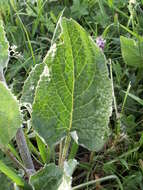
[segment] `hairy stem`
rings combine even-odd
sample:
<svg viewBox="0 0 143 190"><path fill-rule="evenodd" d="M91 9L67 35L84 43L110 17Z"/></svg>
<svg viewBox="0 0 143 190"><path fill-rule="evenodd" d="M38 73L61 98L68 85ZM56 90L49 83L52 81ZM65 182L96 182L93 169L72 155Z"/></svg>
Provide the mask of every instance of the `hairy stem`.
<svg viewBox="0 0 143 190"><path fill-rule="evenodd" d="M64 162L66 159L69 148L71 139L70 135L67 135L66 139L65 140L65 144L63 150L63 152L60 165L63 166Z"/></svg>
<svg viewBox="0 0 143 190"><path fill-rule="evenodd" d="M16 166L22 169L26 172L26 168L21 164L22 163L18 161L15 156L11 153L9 149L5 151L5 153L13 162Z"/></svg>
<svg viewBox="0 0 143 190"><path fill-rule="evenodd" d="M19 163L19 159L18 161L15 156L9 151L11 150L6 150L4 151L5 153L12 161L16 166L17 167L23 169L27 176L29 177L29 172L24 166L20 161Z"/></svg>
<svg viewBox="0 0 143 190"><path fill-rule="evenodd" d="M35 172L34 166L32 160L28 147L26 141L23 130L22 128L19 128L16 135L16 140L19 150L21 157L26 168L29 174L29 175Z"/></svg>
<svg viewBox="0 0 143 190"><path fill-rule="evenodd" d="M58 160L59 166L61 164L62 154L62 140L59 145L59 162Z"/></svg>

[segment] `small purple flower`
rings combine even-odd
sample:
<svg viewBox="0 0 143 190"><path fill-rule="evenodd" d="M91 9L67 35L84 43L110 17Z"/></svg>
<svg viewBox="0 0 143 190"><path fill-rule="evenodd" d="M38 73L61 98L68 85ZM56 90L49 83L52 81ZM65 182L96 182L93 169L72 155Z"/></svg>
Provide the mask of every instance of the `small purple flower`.
<svg viewBox="0 0 143 190"><path fill-rule="evenodd" d="M103 51L105 46L106 40L105 40L100 36L96 38L96 43L101 50Z"/></svg>

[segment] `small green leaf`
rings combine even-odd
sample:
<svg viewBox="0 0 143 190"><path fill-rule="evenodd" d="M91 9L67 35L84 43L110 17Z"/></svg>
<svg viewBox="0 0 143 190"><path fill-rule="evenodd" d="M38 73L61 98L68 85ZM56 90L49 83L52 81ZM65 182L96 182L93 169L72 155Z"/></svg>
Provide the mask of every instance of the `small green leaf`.
<svg viewBox="0 0 143 190"><path fill-rule="evenodd" d="M32 104L33 102L35 91L36 88L39 80L40 78L41 73L43 72L44 64L40 63L42 64L37 64L32 70L29 75L24 84L22 95L21 100L22 103L28 103Z"/></svg>
<svg viewBox="0 0 143 190"><path fill-rule="evenodd" d="M71 147L68 159L72 159L75 158L78 151L79 145L75 142L74 141Z"/></svg>
<svg viewBox="0 0 143 190"><path fill-rule="evenodd" d="M34 189L35 190L47 190L45 189L53 190L57 190L61 183L62 182L63 172L61 168L52 163L52 164L47 165L42 169L35 174L30 177L30 183L33 185Z"/></svg>
<svg viewBox="0 0 143 190"><path fill-rule="evenodd" d="M126 64L134 67L143 67L143 42L139 41L136 41L132 39L121 36L120 39L121 45L122 55L124 60Z"/></svg>
<svg viewBox="0 0 143 190"><path fill-rule="evenodd" d="M4 21L0 20L0 69L3 70L6 66L7 68L7 66L9 59L9 44L6 38L4 29L3 24L3 22Z"/></svg>
<svg viewBox="0 0 143 190"><path fill-rule="evenodd" d="M0 82L0 145L8 145L9 141L14 137L16 133L18 128L21 126L22 122L19 106L19 105L16 99L12 94L10 91L3 82Z"/></svg>
<svg viewBox="0 0 143 190"><path fill-rule="evenodd" d="M62 28L62 32L57 43L52 46L44 60L45 64L44 70L40 78L36 92L33 106L32 119L33 126L36 130L45 140L50 147L60 141L64 137L72 133L79 144L93 151L97 151L102 148L109 134L108 124L112 109L112 93L111 82L108 76L108 72L105 57L103 53L97 46L91 38L86 32L78 23L71 19L69 20L63 18L61 22Z"/></svg>
<svg viewBox="0 0 143 190"><path fill-rule="evenodd" d="M36 139L38 148L42 159L45 164L48 160L48 151L46 146L47 146L43 141L41 137L37 135L36 134Z"/></svg>

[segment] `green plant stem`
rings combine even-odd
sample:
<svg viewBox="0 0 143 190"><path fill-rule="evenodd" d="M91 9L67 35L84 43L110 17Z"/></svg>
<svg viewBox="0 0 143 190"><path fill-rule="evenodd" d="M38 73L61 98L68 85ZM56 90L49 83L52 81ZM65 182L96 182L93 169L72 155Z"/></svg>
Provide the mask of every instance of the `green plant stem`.
<svg viewBox="0 0 143 190"><path fill-rule="evenodd" d="M114 89L113 77L112 70L112 64L111 59L109 59L110 73L111 80L112 88L112 92L114 107L117 121L119 118L120 117L118 112L116 99Z"/></svg>
<svg viewBox="0 0 143 190"><path fill-rule="evenodd" d="M0 171L3 173L7 176L18 185L20 186L24 186L24 180L19 176L12 170L7 166L0 160Z"/></svg>
<svg viewBox="0 0 143 190"><path fill-rule="evenodd" d="M94 166L94 162L92 161L94 161L95 151L92 151L90 154L89 162L90 166L89 172L88 170L86 177L86 180L89 181L89 178L91 174L93 166ZM87 190L88 190L88 186L87 185Z"/></svg>
<svg viewBox="0 0 143 190"><path fill-rule="evenodd" d="M62 157L62 140L59 145L59 165L60 165Z"/></svg>
<svg viewBox="0 0 143 190"><path fill-rule="evenodd" d="M125 105L127 98L128 95L131 87L131 82L129 82L129 84L124 98L122 107L121 112L121 114L123 114Z"/></svg>
<svg viewBox="0 0 143 190"><path fill-rule="evenodd" d="M14 148L12 144L8 144L8 148L9 152L11 152L16 159L20 162L22 162L22 161L18 153L15 148Z"/></svg>
<svg viewBox="0 0 143 190"><path fill-rule="evenodd" d="M77 186L73 187L72 190L82 189L87 186L96 184L97 182L101 182L112 179L116 179L119 185L120 189L121 190L123 190L123 187L121 183L119 178L115 175L112 175L108 176L98 179L87 182Z"/></svg>
<svg viewBox="0 0 143 190"><path fill-rule="evenodd" d="M128 26L127 24L128 28L130 26L130 22L131 22L133 30L134 32L135 30L135 26L134 22L135 24L134 15L135 15L134 6L131 2L130 0L128 7L130 14L130 19L129 17Z"/></svg>
<svg viewBox="0 0 143 190"><path fill-rule="evenodd" d="M63 152L60 165L63 166L64 162L66 159L69 148L71 139L70 134L68 134L65 140L65 144L63 150Z"/></svg>
<svg viewBox="0 0 143 190"><path fill-rule="evenodd" d="M17 167L22 169L26 172L24 173L27 173L27 171L25 167L20 163L22 162L19 162L13 154L8 150L6 151L5 152L5 153L13 162Z"/></svg>
<svg viewBox="0 0 143 190"><path fill-rule="evenodd" d="M109 59L110 73L111 82L112 86L112 90L113 102L115 111L116 119L116 133L117 135L113 144L113 145L117 143L116 142L118 138L120 135L121 123L121 119L120 115L118 111L116 99L115 95L114 86L113 78L112 69L112 63L111 59Z"/></svg>
<svg viewBox="0 0 143 190"><path fill-rule="evenodd" d="M89 162L92 164L95 154L95 151L92 151L90 154L90 158Z"/></svg>

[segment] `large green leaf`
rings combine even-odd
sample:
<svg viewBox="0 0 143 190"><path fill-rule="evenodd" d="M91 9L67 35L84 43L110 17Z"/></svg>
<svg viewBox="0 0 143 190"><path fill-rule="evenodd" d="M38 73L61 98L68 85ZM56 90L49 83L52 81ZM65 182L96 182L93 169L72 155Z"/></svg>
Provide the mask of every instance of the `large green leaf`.
<svg viewBox="0 0 143 190"><path fill-rule="evenodd" d="M107 138L109 130L108 127L109 118L111 114L112 106L112 93L111 82L108 76L108 72L105 58L103 53L96 45L91 38L80 25L71 19L69 20L63 18L61 22L62 32L57 43L58 44L53 44L44 61L46 65L39 81L33 106L32 119L33 126L49 145L53 145L62 139L63 137L72 132L81 145L91 150L97 150L101 149Z"/></svg>
<svg viewBox="0 0 143 190"><path fill-rule="evenodd" d="M41 73L43 72L44 64L40 63L42 64L38 64L33 68L24 84L22 95L21 100L22 103L28 103L32 104L33 102L35 91L36 88L39 80L40 78Z"/></svg>
<svg viewBox="0 0 143 190"><path fill-rule="evenodd" d="M10 91L3 82L0 82L0 145L7 145L11 139L15 136L16 133L18 128L21 126L21 121L22 123L19 107L19 105L16 99L12 94Z"/></svg>
<svg viewBox="0 0 143 190"><path fill-rule="evenodd" d="M53 163L48 165L47 165L42 169L35 174L31 176L30 181L30 182L34 188L34 190L47 190L45 189L53 190L57 190L60 185L62 181L63 174L63 170L54 164Z"/></svg>
<svg viewBox="0 0 143 190"><path fill-rule="evenodd" d="M7 66L9 59L9 44L6 38L4 29L2 20L0 20L0 70L4 69L6 66L7 68Z"/></svg>
<svg viewBox="0 0 143 190"><path fill-rule="evenodd" d="M120 39L121 45L122 55L124 60L126 64L131 66L138 67L143 67L143 42L133 40L133 39L128 38L121 36Z"/></svg>

